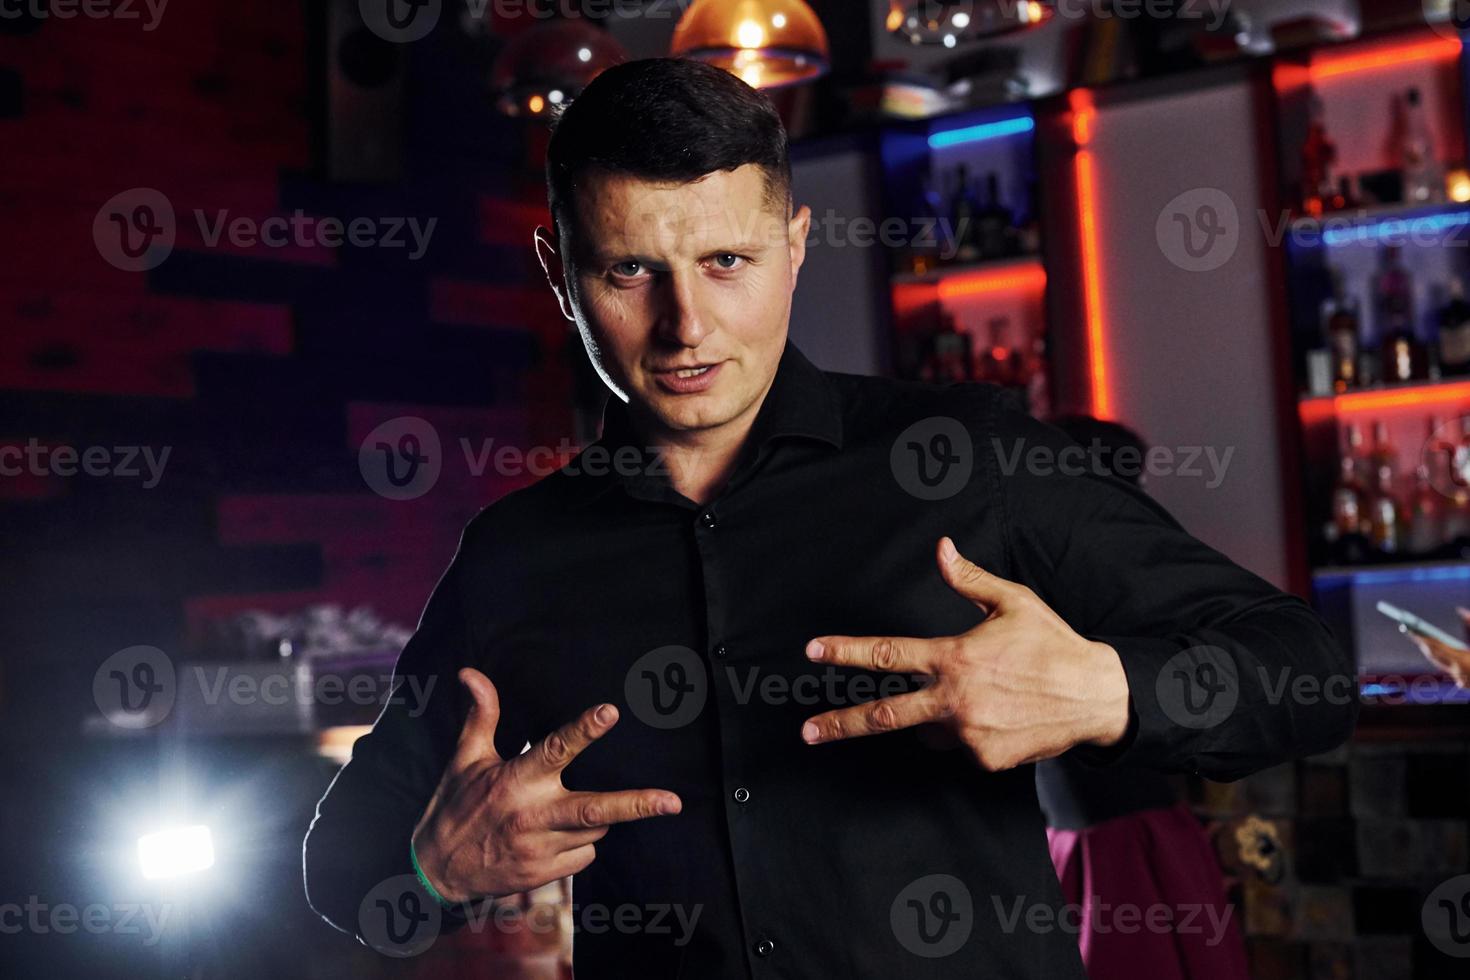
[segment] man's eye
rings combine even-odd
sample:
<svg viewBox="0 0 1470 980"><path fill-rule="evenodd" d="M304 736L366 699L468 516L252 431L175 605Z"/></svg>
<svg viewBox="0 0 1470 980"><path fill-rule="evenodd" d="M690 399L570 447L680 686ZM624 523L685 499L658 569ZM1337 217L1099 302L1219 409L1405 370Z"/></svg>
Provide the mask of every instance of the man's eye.
<svg viewBox="0 0 1470 980"><path fill-rule="evenodd" d="M737 267L735 263L743 260L743 257L732 253L722 253L716 257L716 262L721 263L726 259L730 260L730 264L721 264L720 267L727 270L733 269Z"/></svg>
<svg viewBox="0 0 1470 980"><path fill-rule="evenodd" d="M641 263L635 260L631 260L615 264L611 270L616 276L628 278L638 275L641 270Z"/></svg>

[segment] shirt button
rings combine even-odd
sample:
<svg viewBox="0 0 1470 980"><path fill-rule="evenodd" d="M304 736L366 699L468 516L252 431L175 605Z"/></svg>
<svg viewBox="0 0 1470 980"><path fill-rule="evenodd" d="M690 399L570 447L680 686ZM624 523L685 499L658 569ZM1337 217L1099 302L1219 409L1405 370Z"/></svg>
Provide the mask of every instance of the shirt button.
<svg viewBox="0 0 1470 980"><path fill-rule="evenodd" d="M716 646L713 652L716 657L721 658L727 657L728 652L728 648L722 644Z"/></svg>
<svg viewBox="0 0 1470 980"><path fill-rule="evenodd" d="M754 950L757 955L763 957L768 956L774 951L775 945L771 939L767 938L761 938L754 944Z"/></svg>
<svg viewBox="0 0 1470 980"><path fill-rule="evenodd" d="M744 787L739 787L733 792L733 797L736 802L743 804L747 802L750 797L750 793L748 789Z"/></svg>
<svg viewBox="0 0 1470 980"><path fill-rule="evenodd" d="M701 524L707 529L714 529L717 524L716 517L712 511L706 511L701 514L699 519Z"/></svg>

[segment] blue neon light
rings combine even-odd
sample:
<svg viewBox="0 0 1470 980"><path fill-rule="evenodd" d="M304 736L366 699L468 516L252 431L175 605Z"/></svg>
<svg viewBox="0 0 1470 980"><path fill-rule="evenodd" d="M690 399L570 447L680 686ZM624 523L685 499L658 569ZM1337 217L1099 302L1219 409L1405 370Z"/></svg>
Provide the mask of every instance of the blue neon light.
<svg viewBox="0 0 1470 980"><path fill-rule="evenodd" d="M1431 215L1409 219L1393 218L1385 219L1347 228L1329 228L1323 231L1322 241L1329 246L1333 246L1355 242L1375 242L1385 237L1391 236L1402 239L1408 236L1430 235L1470 224L1470 212L1463 211Z"/></svg>
<svg viewBox="0 0 1470 980"><path fill-rule="evenodd" d="M1421 567L1394 569L1371 569L1337 572L1321 573L1314 577L1314 584L1318 587L1337 587L1347 585L1378 585L1444 581L1470 581L1470 564L1439 567Z"/></svg>
<svg viewBox="0 0 1470 980"><path fill-rule="evenodd" d="M928 139L929 146L933 149L938 149L1034 131L1035 125L1034 119L1028 115L979 125L944 131L930 135Z"/></svg>

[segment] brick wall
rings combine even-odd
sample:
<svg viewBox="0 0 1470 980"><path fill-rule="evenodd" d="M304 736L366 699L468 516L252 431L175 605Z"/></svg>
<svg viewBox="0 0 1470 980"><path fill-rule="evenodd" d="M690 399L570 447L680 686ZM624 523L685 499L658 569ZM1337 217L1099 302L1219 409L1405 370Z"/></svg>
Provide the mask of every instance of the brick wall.
<svg viewBox="0 0 1470 980"><path fill-rule="evenodd" d="M154 29L121 17L28 15L0 18L0 213L6 246L0 269L0 446L45 448L47 463L0 480L0 608L8 638L0 680L7 786L70 770L78 786L28 807L0 857L20 878L73 861L74 849L54 828L77 825L76 805L112 773L87 769L79 737L96 666L116 649L150 643L175 656L204 656L208 622L250 608L291 611L312 603L368 604L386 618L411 625L454 550L461 527L478 509L531 476L474 471L462 447L554 445L573 434L572 393L579 350L531 258L531 229L546 218L538 163L545 136L497 116L480 88L494 36L470 46L447 17L436 35L402 48L402 178L384 184L352 184L324 179L324 5L194 1L168 4ZM281 910L266 928L240 926L218 952L222 975L272 962L283 937L296 937L314 975L406 975L314 921L290 862L331 766L315 761L315 780L288 790L266 780L257 792L282 795L273 843L286 870L265 899ZM443 471L431 490L409 501L375 494L359 469L359 449L373 427L401 415L427 419L443 444ZM299 212L309 219L436 222L421 257L405 249L294 241L281 247L210 236L220 213L253 224ZM162 195L173 212L173 250L150 270L117 268L104 205L123 194L123 222L133 218L140 188ZM169 453L158 480L67 471L61 449L101 449L119 467L125 451ZM510 935L477 944L508 975L553 975L556 952ZM90 900L79 871L52 879L78 905ZM147 739L131 752L141 761L160 750ZM195 748L194 766L208 765L208 748Z"/></svg>

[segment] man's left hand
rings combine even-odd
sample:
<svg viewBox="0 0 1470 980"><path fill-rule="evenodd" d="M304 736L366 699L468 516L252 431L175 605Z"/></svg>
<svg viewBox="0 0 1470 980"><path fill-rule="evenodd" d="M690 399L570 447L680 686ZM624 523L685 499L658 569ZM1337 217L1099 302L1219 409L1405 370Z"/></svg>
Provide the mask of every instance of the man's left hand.
<svg viewBox="0 0 1470 980"><path fill-rule="evenodd" d="M1081 743L1108 747L1120 742L1128 726L1129 688L1119 656L1111 646L1081 637L1027 586L995 576L959 555L951 539L944 536L936 549L940 571L948 586L987 612L985 621L957 636L935 638L818 636L807 644L807 657L819 663L922 675L929 681L922 689L814 716L803 727L802 737L809 743L821 743L916 726L938 725L960 741L984 769L997 771L1056 756Z"/></svg>

